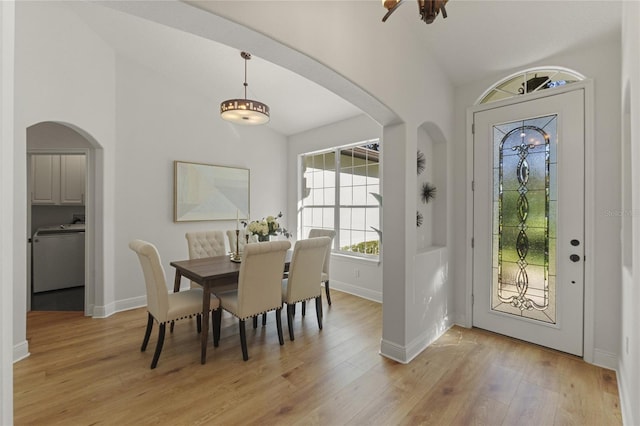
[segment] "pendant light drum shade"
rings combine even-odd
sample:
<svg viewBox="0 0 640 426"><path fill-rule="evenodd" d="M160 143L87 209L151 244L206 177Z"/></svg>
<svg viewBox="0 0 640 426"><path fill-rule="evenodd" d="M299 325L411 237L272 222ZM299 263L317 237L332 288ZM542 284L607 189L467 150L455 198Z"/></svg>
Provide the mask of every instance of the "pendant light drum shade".
<svg viewBox="0 0 640 426"><path fill-rule="evenodd" d="M245 60L245 71L244 90L245 98L241 99L230 99L222 102L220 106L220 113L222 118L227 121L238 124L249 125L259 125L267 123L270 119L270 111L267 105L259 101L247 99L246 94L248 85L247 80L247 61L251 59L251 54L243 51L240 56Z"/></svg>
<svg viewBox="0 0 640 426"><path fill-rule="evenodd" d="M220 112L221 116L224 120L239 124L252 125L258 125L267 123L270 118L270 114L269 107L265 104L258 101L246 99L230 99L221 103L220 108Z"/></svg>

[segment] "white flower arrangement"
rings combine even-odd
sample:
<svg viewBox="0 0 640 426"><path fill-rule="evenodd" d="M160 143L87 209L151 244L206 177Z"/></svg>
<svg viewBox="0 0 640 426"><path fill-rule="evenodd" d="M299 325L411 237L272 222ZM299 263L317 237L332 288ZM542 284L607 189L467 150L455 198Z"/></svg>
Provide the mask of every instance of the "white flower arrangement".
<svg viewBox="0 0 640 426"><path fill-rule="evenodd" d="M290 233L286 229L281 227L277 219L284 215L280 212L275 216L269 216L264 219L257 221L253 221L249 223L243 222L245 224L247 232L253 235L257 235L259 240L265 241L270 236L274 236L280 234L288 238L290 237Z"/></svg>

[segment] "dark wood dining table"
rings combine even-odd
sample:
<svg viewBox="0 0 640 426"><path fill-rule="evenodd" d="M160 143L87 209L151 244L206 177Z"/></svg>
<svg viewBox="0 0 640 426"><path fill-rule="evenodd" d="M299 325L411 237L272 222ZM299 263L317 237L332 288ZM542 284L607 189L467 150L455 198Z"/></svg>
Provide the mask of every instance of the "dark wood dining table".
<svg viewBox="0 0 640 426"><path fill-rule="evenodd" d="M241 264L231 261L230 256L219 256L187 260L175 261L169 262L176 270L174 282L174 292L179 292L181 283L181 278L185 277L203 287L203 300L201 340L201 364L206 364L206 356L209 326L210 304L210 295L218 290L227 290L233 288L233 285L237 286L240 268ZM287 271L291 257L291 249L287 254L284 267Z"/></svg>

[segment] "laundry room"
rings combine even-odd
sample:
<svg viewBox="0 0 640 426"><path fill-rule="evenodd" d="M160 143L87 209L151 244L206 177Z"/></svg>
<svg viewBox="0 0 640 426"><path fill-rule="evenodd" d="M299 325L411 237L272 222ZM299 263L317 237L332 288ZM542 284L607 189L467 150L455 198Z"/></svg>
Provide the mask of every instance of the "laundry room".
<svg viewBox="0 0 640 426"><path fill-rule="evenodd" d="M87 157L82 148L73 148L74 145L83 144L85 140L73 141L82 137L70 128L54 123L41 123L28 129L29 154L28 158L29 232L30 276L28 293L29 309L39 311L83 311L85 298L85 213Z"/></svg>

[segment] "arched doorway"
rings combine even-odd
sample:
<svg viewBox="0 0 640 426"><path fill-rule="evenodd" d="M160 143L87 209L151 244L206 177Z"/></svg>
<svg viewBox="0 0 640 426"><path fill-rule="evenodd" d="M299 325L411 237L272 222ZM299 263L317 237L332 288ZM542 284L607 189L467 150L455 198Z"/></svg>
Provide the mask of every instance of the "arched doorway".
<svg viewBox="0 0 640 426"><path fill-rule="evenodd" d="M27 257L27 310L50 310L81 311L88 316L92 316L95 303L96 288L99 281L95 275L95 265L102 263L96 255L96 218L102 215L95 210L96 202L96 150L100 148L97 142L83 130L67 123L41 122L27 128L27 176L28 187L27 230L29 243Z"/></svg>

